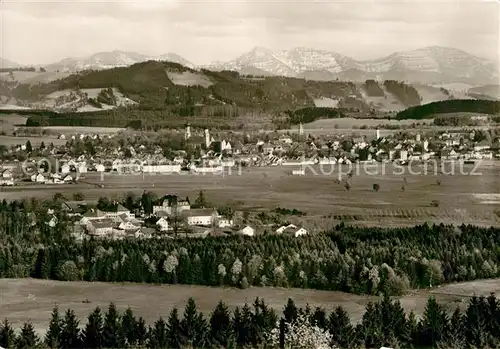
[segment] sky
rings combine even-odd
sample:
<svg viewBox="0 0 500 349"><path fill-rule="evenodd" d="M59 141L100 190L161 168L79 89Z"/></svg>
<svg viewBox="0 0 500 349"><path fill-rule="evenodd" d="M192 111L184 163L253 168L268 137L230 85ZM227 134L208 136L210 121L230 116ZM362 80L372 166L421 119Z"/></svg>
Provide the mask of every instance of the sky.
<svg viewBox="0 0 500 349"><path fill-rule="evenodd" d="M498 61L499 53L499 23L500 3L479 0L415 1L400 0L391 2L378 0L325 1L243 0L196 1L168 0L155 1L93 0L40 1L0 0L0 57L22 64L46 64L70 57L83 57L99 52L118 50L131 51L154 56L174 52L196 64L205 64L233 59L257 46L278 50L301 46L337 52L361 60L378 58L396 52L428 46L447 46L461 49L476 55Z"/></svg>

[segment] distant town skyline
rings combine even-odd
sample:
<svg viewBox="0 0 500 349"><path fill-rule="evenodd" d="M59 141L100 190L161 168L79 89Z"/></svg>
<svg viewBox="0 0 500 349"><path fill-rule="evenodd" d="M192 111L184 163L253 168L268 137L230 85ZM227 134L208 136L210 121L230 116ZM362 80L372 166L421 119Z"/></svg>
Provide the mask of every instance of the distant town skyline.
<svg viewBox="0 0 500 349"><path fill-rule="evenodd" d="M376 1L298 2L282 1L265 2L261 1L236 2L232 1L134 1L116 0L111 2L59 1L45 2L36 1L7 1L0 3L0 57L22 64L49 64L69 57L78 58L97 53L117 50L134 52L154 56L173 52L198 65L233 59L257 46L278 50L303 47L337 52L361 60L379 58L397 51L404 51L429 46L448 46L498 62L499 53L499 3L478 0L433 2L429 1L399 2Z"/></svg>

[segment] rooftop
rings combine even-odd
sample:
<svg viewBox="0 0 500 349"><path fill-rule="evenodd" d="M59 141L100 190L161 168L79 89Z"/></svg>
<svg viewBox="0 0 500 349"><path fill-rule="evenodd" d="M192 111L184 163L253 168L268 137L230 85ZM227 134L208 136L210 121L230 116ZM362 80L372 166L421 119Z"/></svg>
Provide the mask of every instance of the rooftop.
<svg viewBox="0 0 500 349"><path fill-rule="evenodd" d="M183 215L187 217L208 216L211 216L216 212L214 208L207 208L205 209L196 209L186 210L182 212L182 216Z"/></svg>

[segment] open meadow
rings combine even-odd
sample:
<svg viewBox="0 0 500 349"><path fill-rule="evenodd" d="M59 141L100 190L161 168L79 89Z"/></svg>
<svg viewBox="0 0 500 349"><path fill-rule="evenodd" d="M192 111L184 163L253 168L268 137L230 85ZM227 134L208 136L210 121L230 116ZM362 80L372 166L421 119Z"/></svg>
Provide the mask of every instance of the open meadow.
<svg viewBox="0 0 500 349"><path fill-rule="evenodd" d="M154 285L89 282L67 282L32 279L2 279L0 283L0 314L10 320L15 327L20 327L24 321L31 321L39 332L46 332L52 309L57 303L61 311L72 308L81 321L81 324L85 323L87 315L97 306L106 309L110 302L114 302L119 310L123 311L130 306L136 316L142 316L147 324L151 324L161 316L165 318L173 307L177 307L182 311L189 297L193 297L201 311L208 315L215 307L218 301L222 300L232 309L243 306L245 302L252 303L256 297L262 298L280 314L288 298L293 298L298 306L322 307L329 311L338 306L344 307L355 322L360 320L369 301L379 299L373 296L356 295L339 292L288 288L254 287L244 290L232 288L183 285ZM500 291L500 280L482 280L445 286L431 290L417 290L399 298L406 311L414 311L417 316L422 316L428 297L433 294L451 312L458 306L463 307L473 294L489 295L489 291L496 292ZM482 288L483 284L488 285L487 289Z"/></svg>
<svg viewBox="0 0 500 349"><path fill-rule="evenodd" d="M301 210L308 214L305 224L315 226L318 230L325 229L342 221L359 225L392 226L412 225L417 223L434 222L449 224L468 223L482 225L500 225L500 193L500 167L492 162L483 164L477 168L473 165L428 165L426 175L424 166L398 167L388 164L353 167L354 174L352 178L346 178L350 168L346 166L342 167L342 182L338 183L339 167L329 165L307 167L305 176L292 176L291 172L296 166L262 167L235 169L218 174L149 174L87 173L85 178L74 184L46 185L36 184L0 189L0 199L14 199L34 197L48 198L58 191L70 199L75 192L83 193L86 199L95 200L102 196L120 199L130 192L140 196L145 189L159 195L176 194L182 197L188 196L193 200L201 189L210 201L216 206L240 200L247 209L258 211L282 207ZM351 182L350 191L344 187L344 180ZM373 183L381 187L378 192L373 191Z"/></svg>

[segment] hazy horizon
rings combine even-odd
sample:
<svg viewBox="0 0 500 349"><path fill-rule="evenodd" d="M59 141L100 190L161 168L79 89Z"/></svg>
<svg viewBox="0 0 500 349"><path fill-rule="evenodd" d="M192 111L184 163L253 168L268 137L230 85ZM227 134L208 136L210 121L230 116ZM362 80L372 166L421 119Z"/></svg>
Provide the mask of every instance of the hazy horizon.
<svg viewBox="0 0 500 349"><path fill-rule="evenodd" d="M0 3L0 57L23 65L52 63L67 58L81 58L100 52L125 51L155 56L173 52L195 64L207 64L217 61L228 61L256 47L264 47L274 51L302 47L337 52L359 60L377 59L398 51L405 51L431 46L442 46L456 48L477 56L499 62L499 2L485 2L480 0L433 2L426 1L412 2L363 1L345 2L302 2L276 1L272 2L254 1L241 2L229 1L151 1L134 2L121 0L110 2L93 2L75 1L70 3L57 0L49 3L41 1L7 1Z"/></svg>

